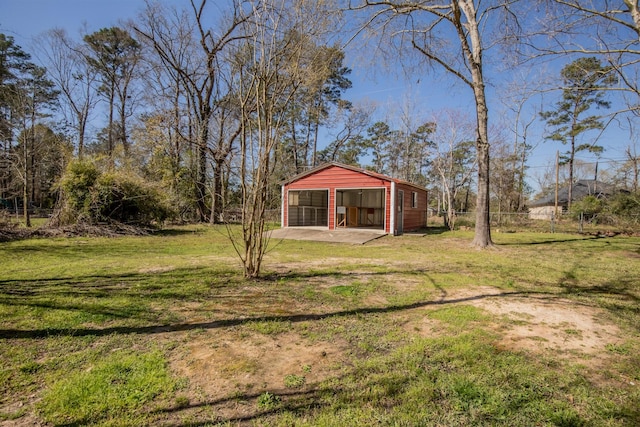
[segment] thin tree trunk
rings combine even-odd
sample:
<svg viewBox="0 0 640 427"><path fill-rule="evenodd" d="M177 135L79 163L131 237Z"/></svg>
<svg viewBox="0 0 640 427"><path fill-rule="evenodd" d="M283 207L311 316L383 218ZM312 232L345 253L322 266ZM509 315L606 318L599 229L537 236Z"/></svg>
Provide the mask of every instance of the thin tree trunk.
<svg viewBox="0 0 640 427"><path fill-rule="evenodd" d="M570 212L572 204L572 199L573 197L572 192L573 188L574 172L574 167L575 145L575 139L572 135L571 139L571 143L570 156L568 160L569 176L568 191L567 210Z"/></svg>
<svg viewBox="0 0 640 427"><path fill-rule="evenodd" d="M78 111L77 115L78 125L78 159L82 160L84 153L84 147L85 143L84 142L86 129L87 117L84 113Z"/></svg>
<svg viewBox="0 0 640 427"><path fill-rule="evenodd" d="M197 151L198 160L195 186L195 190L197 199L198 219L201 222L206 222L207 218L206 195L207 194L206 187L206 169L207 151L208 129L208 121L202 121L200 125L204 127L200 131L200 137L198 142Z"/></svg>
<svg viewBox="0 0 640 427"><path fill-rule="evenodd" d="M25 222L25 226L27 227L31 227L31 219L28 207L29 207L29 201L28 186L26 180L23 186L23 217Z"/></svg>
<svg viewBox="0 0 640 427"><path fill-rule="evenodd" d="M29 158L28 141L28 137L23 140L23 172L22 170L23 180L22 192L23 200L23 218L25 222L25 227L31 227L31 220L28 208L29 208L29 171L28 162ZM31 133L33 134L33 129L31 129Z"/></svg>
<svg viewBox="0 0 640 427"><path fill-rule="evenodd" d="M212 213L212 218L210 218L210 222L214 224L218 224L222 222L223 204L223 176L224 158L216 158L215 161L213 175L213 182L212 207L211 211Z"/></svg>
<svg viewBox="0 0 640 427"><path fill-rule="evenodd" d="M294 173L297 174L301 172L301 170L298 153L298 144L295 127L295 120L292 113L291 118L291 139L293 160L294 168Z"/></svg>
<svg viewBox="0 0 640 427"><path fill-rule="evenodd" d="M120 120L120 124L121 140L124 154L125 158L129 158L130 149L127 136L126 125L126 109L125 102L126 101L122 100L119 110ZM126 97L126 91L125 93L125 99Z"/></svg>
<svg viewBox="0 0 640 427"><path fill-rule="evenodd" d="M114 104L115 95L114 94L115 90L113 82L111 86L109 98L109 109L108 132L108 156L110 160L111 165L113 166L113 155L114 147L113 138Z"/></svg>

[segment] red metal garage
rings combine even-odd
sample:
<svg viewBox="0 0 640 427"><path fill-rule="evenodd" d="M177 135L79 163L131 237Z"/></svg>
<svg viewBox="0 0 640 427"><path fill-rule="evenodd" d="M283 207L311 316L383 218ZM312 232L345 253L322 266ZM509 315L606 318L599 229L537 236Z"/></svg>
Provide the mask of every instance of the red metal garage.
<svg viewBox="0 0 640 427"><path fill-rule="evenodd" d="M427 192L423 187L363 169L338 163L327 163L285 181L282 186L282 227L320 227L332 230L340 228L357 228L376 229L386 233L401 234L405 231L416 230L426 226Z"/></svg>

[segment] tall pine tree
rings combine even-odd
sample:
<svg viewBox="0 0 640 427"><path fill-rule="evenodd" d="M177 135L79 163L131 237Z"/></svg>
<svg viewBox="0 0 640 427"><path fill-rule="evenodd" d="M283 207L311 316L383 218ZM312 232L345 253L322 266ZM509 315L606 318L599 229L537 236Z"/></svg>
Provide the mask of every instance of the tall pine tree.
<svg viewBox="0 0 640 427"><path fill-rule="evenodd" d="M553 129L552 133L545 138L569 146L567 151L563 155L563 161L568 165L569 179L568 209L570 209L572 200L572 187L574 179L574 164L576 154L582 151L588 151L597 153L603 150L601 146L585 143L577 145L580 136L588 131L603 128L603 123L600 115L586 115L592 107L603 108L609 108L610 103L604 99L606 89L616 83L617 79L612 68L603 66L596 57L582 57L565 66L560 73L564 87L561 100L556 103L556 109L541 113L541 115Z"/></svg>

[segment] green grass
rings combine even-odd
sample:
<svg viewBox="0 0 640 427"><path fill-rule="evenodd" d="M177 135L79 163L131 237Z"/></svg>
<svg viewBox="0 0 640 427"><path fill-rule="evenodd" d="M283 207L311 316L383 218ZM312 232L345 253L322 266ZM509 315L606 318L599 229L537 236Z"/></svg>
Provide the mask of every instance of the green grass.
<svg viewBox="0 0 640 427"><path fill-rule="evenodd" d="M353 425L483 425L489 426L538 425L602 425L603 420L620 420L634 412L633 406L618 406L611 396L625 400L624 394L613 390L607 390L609 397L604 397L576 372L556 372L544 369L524 355L496 350L491 336L481 332L472 332L447 337L418 340L412 344L400 347L391 353L362 362L349 374L338 382L326 382L317 393L317 399L324 403L323 409L311 412L287 409L302 406L307 396L287 401L280 419L275 425L326 426ZM611 425L625 422L611 421Z"/></svg>
<svg viewBox="0 0 640 427"><path fill-rule="evenodd" d="M148 237L31 239L0 243L0 419L63 425L223 425L340 426L344 425L629 426L640 424L640 237L599 238L583 235L520 232L495 234L496 248L481 251L470 248L471 231L382 238L363 246L290 241L275 242L264 260L264 280L247 281L242 278L242 269L222 229L202 226L173 228ZM473 305L473 301L488 298L499 289L519 298L541 301L569 300L578 307L600 309L599 320L619 327L624 340L601 348L601 354L588 358L564 358L505 347L501 340L503 332L518 321L524 324L532 319L506 319ZM341 349L335 361L320 369L323 354L310 361L294 360L277 379L278 388L237 388L225 396L213 396L196 387L177 365L191 367L188 350L193 341L217 338L211 353L226 352L225 339L245 341L248 348L288 338L294 350L320 344ZM232 380L267 371L258 353L213 367ZM568 339L581 338L579 325L561 325L557 332ZM588 362L601 359L605 365L592 369Z"/></svg>
<svg viewBox="0 0 640 427"><path fill-rule="evenodd" d="M451 306L435 310L428 313L428 317L438 320L445 323L452 328L456 330L468 330L479 324L489 321L490 317L487 313L480 309L472 306L464 305L460 305L458 306Z"/></svg>
<svg viewBox="0 0 640 427"><path fill-rule="evenodd" d="M152 408L154 400L163 395L173 393L177 387L175 381L169 374L164 358L161 353L131 354L126 351L116 351L83 371L74 372L68 376L53 383L43 396L43 400L39 407L44 421L55 424L66 424L71 423L83 425L107 421L112 421L117 424L120 418L125 417L130 421L144 422L145 416Z"/></svg>
<svg viewBox="0 0 640 427"><path fill-rule="evenodd" d="M306 381L306 380L305 376L298 375L294 374L289 374L285 376L283 381L286 388L299 388L303 387Z"/></svg>
<svg viewBox="0 0 640 427"><path fill-rule="evenodd" d="M261 321L260 320L248 322L246 325L248 329L261 334L268 335L277 335L291 330L292 328L291 322L285 321L269 320L265 321Z"/></svg>

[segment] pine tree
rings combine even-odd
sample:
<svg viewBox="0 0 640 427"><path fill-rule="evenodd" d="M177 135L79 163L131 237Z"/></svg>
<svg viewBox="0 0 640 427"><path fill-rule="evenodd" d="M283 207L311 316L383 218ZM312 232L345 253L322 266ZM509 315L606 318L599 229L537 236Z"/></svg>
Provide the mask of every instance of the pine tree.
<svg viewBox="0 0 640 427"><path fill-rule="evenodd" d="M593 144L577 144L579 137L588 131L603 128L602 116L594 115L584 116L592 107L603 108L610 108L610 103L604 99L605 90L617 82L617 78L613 72L612 67L604 67L596 57L582 57L565 66L560 73L564 87L561 100L557 102L555 110L541 113L542 118L553 128L553 132L545 138L549 140L556 141L569 146L568 151L563 154L563 160L568 165L569 181L568 206L569 210L571 206L572 193L571 189L574 178L574 164L576 154L583 151L597 153L602 152L603 147Z"/></svg>

